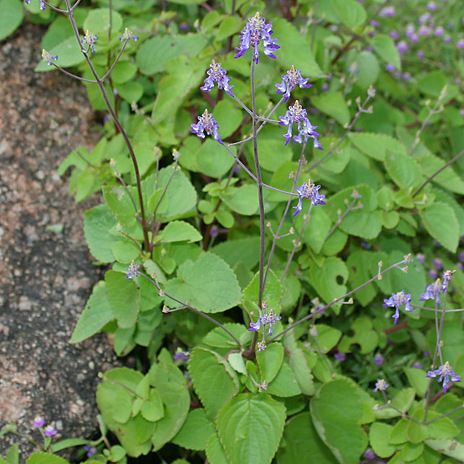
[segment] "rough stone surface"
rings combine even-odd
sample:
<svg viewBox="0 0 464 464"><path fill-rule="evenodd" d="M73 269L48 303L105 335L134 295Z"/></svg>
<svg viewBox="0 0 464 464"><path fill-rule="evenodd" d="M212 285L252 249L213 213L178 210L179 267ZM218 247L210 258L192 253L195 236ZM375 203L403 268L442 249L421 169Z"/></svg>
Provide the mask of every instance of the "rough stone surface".
<svg viewBox="0 0 464 464"><path fill-rule="evenodd" d="M46 421L53 421L62 437L89 437L96 428L95 390L99 380L97 374L112 367L117 361L105 337L97 336L76 346L68 343L74 327L94 284L99 280L99 269L92 265L83 236L83 215L90 203L76 205L67 192L67 180L56 175L56 169L67 154L79 145L94 146L99 136L92 128L96 125L82 85L57 72L36 74L34 68L40 58L40 38L45 30L33 25L26 25L0 44L0 259L0 271L0 426L14 421L21 432L40 436L30 428L35 415L42 415ZM0 440L0 454L4 454L10 443L18 440L10 434ZM47 227L63 224L62 232L54 233ZM20 443L23 449L31 449L25 441Z"/></svg>

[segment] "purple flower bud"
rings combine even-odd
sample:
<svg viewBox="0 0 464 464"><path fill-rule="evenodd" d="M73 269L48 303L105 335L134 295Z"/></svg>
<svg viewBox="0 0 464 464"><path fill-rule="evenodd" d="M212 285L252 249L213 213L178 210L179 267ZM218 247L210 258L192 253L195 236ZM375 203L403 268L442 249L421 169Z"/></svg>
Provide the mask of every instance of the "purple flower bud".
<svg viewBox="0 0 464 464"><path fill-rule="evenodd" d="M426 12L419 17L418 22L421 26L422 25L428 22L432 17L430 13L428 12Z"/></svg>
<svg viewBox="0 0 464 464"><path fill-rule="evenodd" d="M380 391L384 391L390 386L384 379L380 379L378 380L377 380L375 388L373 391L375 392Z"/></svg>
<svg viewBox="0 0 464 464"><path fill-rule="evenodd" d="M445 35L443 39L443 42L446 43L451 43L451 37L449 35Z"/></svg>
<svg viewBox="0 0 464 464"><path fill-rule="evenodd" d="M461 117L463 117L464 119L464 109L461 109L460 112Z"/></svg>
<svg viewBox="0 0 464 464"><path fill-rule="evenodd" d="M313 206L322 205L326 203L322 200L326 197L323 195L319 194L320 185L315 185L310 179L301 186L296 189L298 193L298 202L297 206L293 207L295 210L294 216L300 213L302 209L302 199L306 198L311 200Z"/></svg>
<svg viewBox="0 0 464 464"><path fill-rule="evenodd" d="M425 57L425 53L421 50L420 49L417 53L417 57L420 59L424 59Z"/></svg>
<svg viewBox="0 0 464 464"><path fill-rule="evenodd" d="M81 39L81 43L83 44L87 44L88 46L92 51L92 53L96 53L94 45L97 42L98 36L97 34L92 34L88 29L83 39Z"/></svg>
<svg viewBox="0 0 464 464"><path fill-rule="evenodd" d="M436 271L434 269L430 269L428 273L429 275L432 279L436 279L438 275Z"/></svg>
<svg viewBox="0 0 464 464"><path fill-rule="evenodd" d="M217 83L219 89L223 89L232 96L234 95L230 89L234 86L229 85L230 77L227 77L227 71L222 68L221 63L218 63L213 59L207 72L208 77L205 79L204 84L200 89L204 91L208 92L213 89L215 83Z"/></svg>
<svg viewBox="0 0 464 464"><path fill-rule="evenodd" d="M46 9L46 8L44 0L40 0L40 10L43 11ZM31 3L31 0L25 0L26 5Z"/></svg>
<svg viewBox="0 0 464 464"><path fill-rule="evenodd" d="M370 26L371 24L373 27L377 27L380 26L380 23L376 20L372 19L370 22Z"/></svg>
<svg viewBox="0 0 464 464"><path fill-rule="evenodd" d="M334 354L335 359L336 359L341 362L345 361L346 357L345 353L341 352L338 352Z"/></svg>
<svg viewBox="0 0 464 464"><path fill-rule="evenodd" d="M44 433L46 437L51 437L57 434L57 430L51 425L47 425L44 430Z"/></svg>
<svg viewBox="0 0 464 464"><path fill-rule="evenodd" d="M418 262L423 263L424 263L425 259L425 255L421 253L417 253L419 254L416 254L416 258Z"/></svg>
<svg viewBox="0 0 464 464"><path fill-rule="evenodd" d="M456 47L459 49L464 49L464 39L459 39L457 43L456 42Z"/></svg>
<svg viewBox="0 0 464 464"><path fill-rule="evenodd" d="M132 279L133 277L137 277L139 274L138 270L140 269L140 265L136 264L133 260L127 269L126 268L127 272L126 279Z"/></svg>
<svg viewBox="0 0 464 464"><path fill-rule="evenodd" d="M390 32L389 35L392 39L397 40L399 37L398 31L394 30Z"/></svg>
<svg viewBox="0 0 464 464"><path fill-rule="evenodd" d="M374 356L374 363L379 366L383 364L384 360L384 356L382 354L378 353Z"/></svg>
<svg viewBox="0 0 464 464"><path fill-rule="evenodd" d="M376 458L377 456L374 451L370 448L367 448L365 452L364 453L364 457L367 459L371 460Z"/></svg>
<svg viewBox="0 0 464 464"><path fill-rule="evenodd" d="M301 71L299 71L292 65L285 75L282 75L282 82L279 84L274 84L277 88L277 93L284 93L284 101L287 101L289 99L291 90L293 90L297 85L301 88L309 88L313 86L308 83L309 78L304 79L301 74Z"/></svg>
<svg viewBox="0 0 464 464"><path fill-rule="evenodd" d="M89 445L84 445L84 449L88 452L86 453L87 457L90 457L97 453L97 448Z"/></svg>
<svg viewBox="0 0 464 464"><path fill-rule="evenodd" d="M419 42L419 38L413 31L413 33L408 35L408 38L411 43L415 43Z"/></svg>
<svg viewBox="0 0 464 464"><path fill-rule="evenodd" d="M139 36L134 36L131 31L127 28L125 28L123 35L118 39L121 41L133 39L134 41L138 41L139 40Z"/></svg>
<svg viewBox="0 0 464 464"><path fill-rule="evenodd" d="M418 369L422 369L423 366L422 365L420 362L414 362L411 367L414 368Z"/></svg>
<svg viewBox="0 0 464 464"><path fill-rule="evenodd" d="M402 291L397 293L393 293L389 299L384 299L383 307L395 307L396 311L392 317L394 318L394 323L396 324L399 318L399 307L403 305L405 306L405 310L409 312L413 311L413 309L410 305L411 299L411 295L405 293L403 289Z"/></svg>
<svg viewBox="0 0 464 464"><path fill-rule="evenodd" d="M40 416L35 416L34 419L32 426L35 428L43 427L45 423L44 419Z"/></svg>
<svg viewBox="0 0 464 464"><path fill-rule="evenodd" d="M42 52L42 59L43 61L48 63L48 65L54 65L53 61L52 60L56 61L58 58L58 56L57 55L53 55L49 52L47 50L43 49Z"/></svg>
<svg viewBox="0 0 464 464"><path fill-rule="evenodd" d="M444 28L440 26L436 27L434 31L434 35L438 37L439 36L443 36L445 32Z"/></svg>
<svg viewBox="0 0 464 464"><path fill-rule="evenodd" d="M395 15L395 9L393 6L389 6L384 8L379 12L379 16L383 18L386 18L391 17Z"/></svg>
<svg viewBox="0 0 464 464"><path fill-rule="evenodd" d="M431 35L431 30L428 26L422 25L418 30L417 34L420 36L426 36L426 37Z"/></svg>
<svg viewBox="0 0 464 464"><path fill-rule="evenodd" d="M385 69L389 72L394 72L396 69L394 65L392 64L387 64L385 67Z"/></svg>
<svg viewBox="0 0 464 464"><path fill-rule="evenodd" d="M435 2L431 1L427 4L426 9L427 7L427 10L434 12L432 11L436 11L437 8Z"/></svg>
<svg viewBox="0 0 464 464"><path fill-rule="evenodd" d="M245 27L241 33L240 46L237 48L238 52L235 56L235 58L240 58L251 46L253 49L253 57L256 64L258 64L259 58L259 53L258 46L261 41L263 41L265 55L270 57L276 59L274 52L281 47L274 43L279 39L271 39L272 31L272 23L266 23L265 19L260 16L259 11L251 18L249 18Z"/></svg>
<svg viewBox="0 0 464 464"><path fill-rule="evenodd" d="M396 46L401 56L403 56L405 51L409 49L409 48L408 44L405 41L401 41L397 43Z"/></svg>
<svg viewBox="0 0 464 464"><path fill-rule="evenodd" d="M433 264L435 268L439 271L439 270L443 269L443 265L441 260L437 258L433 260Z"/></svg>

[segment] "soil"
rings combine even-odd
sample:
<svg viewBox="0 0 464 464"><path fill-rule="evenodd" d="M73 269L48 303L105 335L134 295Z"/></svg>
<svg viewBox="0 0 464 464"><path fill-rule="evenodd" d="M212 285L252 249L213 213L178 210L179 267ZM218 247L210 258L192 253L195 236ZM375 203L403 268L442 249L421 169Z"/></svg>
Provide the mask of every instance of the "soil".
<svg viewBox="0 0 464 464"><path fill-rule="evenodd" d="M20 432L39 439L41 434L31 428L34 416L42 415L47 423L52 422L58 431L59 437L67 438L74 437L89 438L97 428L95 393L99 373L119 364L106 338L101 335L77 345L69 345L69 339L93 286L100 278L100 270L93 265L83 237L83 216L86 209L99 202L99 198L76 205L67 192L67 179L58 177L56 171L60 163L71 150L82 145L92 148L99 139L96 122L82 85L58 72L35 73L34 69L41 57L40 39L46 30L36 25L24 24L16 33L0 44L0 260L0 405L0 427L7 423L16 423ZM9 433L0 440L0 455L4 455L10 444L19 440ZM30 453L32 447L23 439L20 447ZM53 228L61 225L63 230L54 232Z"/></svg>

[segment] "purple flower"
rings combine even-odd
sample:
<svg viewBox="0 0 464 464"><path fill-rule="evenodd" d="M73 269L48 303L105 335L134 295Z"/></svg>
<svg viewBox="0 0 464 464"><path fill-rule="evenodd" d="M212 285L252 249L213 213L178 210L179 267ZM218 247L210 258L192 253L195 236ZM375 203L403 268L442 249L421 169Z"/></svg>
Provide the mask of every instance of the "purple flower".
<svg viewBox="0 0 464 464"><path fill-rule="evenodd" d="M307 182L296 188L296 190L298 193L298 202L297 206L293 207L295 210L293 216L295 216L301 212L302 208L302 199L306 198L311 200L313 206L322 205L326 203L322 200L326 197L323 195L319 194L320 185L315 185L309 178L308 182Z"/></svg>
<svg viewBox="0 0 464 464"><path fill-rule="evenodd" d="M134 36L131 31L127 28L125 28L123 35L118 39L121 41L133 39L134 41L138 41L139 40L139 36Z"/></svg>
<svg viewBox="0 0 464 464"><path fill-rule="evenodd" d="M131 279L134 277L138 277L139 274L138 270L140 269L140 265L136 264L133 260L127 269L126 268L127 272L126 279Z"/></svg>
<svg viewBox="0 0 464 464"><path fill-rule="evenodd" d="M421 253L417 253L419 254L416 254L416 258L418 262L423 263L424 263L425 259L425 255Z"/></svg>
<svg viewBox="0 0 464 464"><path fill-rule="evenodd" d="M230 77L227 77L227 71L222 68L221 63L218 63L213 59L207 72L208 77L205 79L204 84L200 89L207 92L211 91L214 87L214 83L217 83L219 89L224 89L229 95L234 96L230 89L234 86L229 85Z"/></svg>
<svg viewBox="0 0 464 464"><path fill-rule="evenodd" d="M86 453L87 457L90 457L97 453L97 448L89 445L84 445L84 449L88 452Z"/></svg>
<svg viewBox="0 0 464 464"><path fill-rule="evenodd" d="M435 36L443 36L445 31L444 32L444 28L441 26L439 26L435 28L434 33Z"/></svg>
<svg viewBox="0 0 464 464"><path fill-rule="evenodd" d="M45 423L44 419L40 416L35 416L34 419L32 426L35 428L43 427Z"/></svg>
<svg viewBox="0 0 464 464"><path fill-rule="evenodd" d="M456 42L456 47L459 49L464 49L464 39L459 39L457 43Z"/></svg>
<svg viewBox="0 0 464 464"><path fill-rule="evenodd" d="M413 311L413 309L410 305L411 299L411 294L405 294L404 290L397 293L393 293L389 299L384 299L383 307L395 307L396 311L392 317L394 318L394 323L396 324L399 318L399 308L401 305L405 305L405 310L409 312Z"/></svg>
<svg viewBox="0 0 464 464"><path fill-rule="evenodd" d="M428 12L426 12L419 17L418 22L421 26L422 25L426 23L431 20L432 17L430 13Z"/></svg>
<svg viewBox="0 0 464 464"><path fill-rule="evenodd" d="M423 367L421 363L416 361L416 362L413 363L411 367L414 368L418 369L422 369L422 367Z"/></svg>
<svg viewBox="0 0 464 464"><path fill-rule="evenodd" d="M44 0L40 0L40 10L42 10L42 11L46 9L45 3ZM25 0L26 5L27 4L30 4L31 0Z"/></svg>
<svg viewBox="0 0 464 464"><path fill-rule="evenodd" d="M408 36L409 41L413 43L417 43L419 40L418 36L416 35L418 34L412 33Z"/></svg>
<svg viewBox="0 0 464 464"><path fill-rule="evenodd" d="M430 269L428 273L429 275L432 279L436 279L438 275L435 269Z"/></svg>
<svg viewBox="0 0 464 464"><path fill-rule="evenodd" d="M83 44L87 44L92 51L92 53L96 53L94 45L97 42L98 36L97 34L92 34L88 29L83 39L81 39L81 43Z"/></svg>
<svg viewBox="0 0 464 464"><path fill-rule="evenodd" d="M46 437L51 437L57 434L57 430L51 425L47 425L44 430L44 433Z"/></svg>
<svg viewBox="0 0 464 464"><path fill-rule="evenodd" d="M460 262L464 262L464 252L460 252L458 256L458 258ZM461 110L461 116L464 117L464 110Z"/></svg>
<svg viewBox="0 0 464 464"><path fill-rule="evenodd" d="M250 325L249 331L258 331L262 325L264 326L269 325L268 334L270 336L272 336L273 331L273 327L272 326L277 323L277 321L281 320L281 317L276 315L274 311L271 309L270 311L265 314L261 317L259 317L256 323L251 322Z"/></svg>
<svg viewBox="0 0 464 464"><path fill-rule="evenodd" d="M390 386L384 379L380 379L376 381L375 389L372 390L375 392L380 391L384 391Z"/></svg>
<svg viewBox="0 0 464 464"><path fill-rule="evenodd" d="M380 26L380 23L376 20L372 19L370 22L370 26L371 24L373 27L377 27Z"/></svg>
<svg viewBox="0 0 464 464"><path fill-rule="evenodd" d="M42 59L43 61L48 63L48 65L54 65L53 61L52 60L56 61L58 58L58 56L57 55L53 55L49 52L47 50L43 49L42 52Z"/></svg>
<svg viewBox="0 0 464 464"><path fill-rule="evenodd" d="M277 88L277 93L284 93L284 101L287 101L289 99L291 90L293 90L297 85L301 88L309 88L313 86L308 83L309 79L310 78L304 79L301 74L301 71L299 71L292 65L285 75L282 75L282 82L279 84L274 84Z"/></svg>
<svg viewBox="0 0 464 464"><path fill-rule="evenodd" d="M394 30L390 32L389 35L392 39L397 40L399 37L398 31Z"/></svg>
<svg viewBox="0 0 464 464"><path fill-rule="evenodd" d="M312 126L307 116L306 110L302 108L302 107L297 99L292 107L290 106L284 117L279 117L281 121L279 124L284 126L288 126L288 131L284 136L286 139L285 145L287 145L292 138L295 143L302 143L303 137L306 144L308 137L313 138L315 148L322 149L322 148L317 139L319 135L315 130L318 126ZM295 122L297 124L299 133L294 137L292 133L292 126Z"/></svg>
<svg viewBox="0 0 464 464"><path fill-rule="evenodd" d="M183 361L188 361L190 357L190 355L188 352L184 352L181 348L177 348L177 349L174 355L173 354L173 359Z"/></svg>
<svg viewBox="0 0 464 464"><path fill-rule="evenodd" d="M378 353L374 356L374 363L379 366L383 364L384 360L384 356L382 354Z"/></svg>
<svg viewBox="0 0 464 464"><path fill-rule="evenodd" d="M219 126L217 122L213 116L211 112L210 114L206 108L203 115L197 117L199 123L191 125L191 132L195 134L200 138L205 138L205 133L213 136L215 140L222 144L223 144L218 133Z"/></svg>
<svg viewBox="0 0 464 464"><path fill-rule="evenodd" d="M421 50L420 49L417 53L417 57L420 59L426 58L425 57L425 53Z"/></svg>
<svg viewBox="0 0 464 464"><path fill-rule="evenodd" d="M408 44L404 41L399 41L396 46L401 56L403 56L405 51L409 49L409 48Z"/></svg>
<svg viewBox="0 0 464 464"><path fill-rule="evenodd" d="M443 42L446 43L451 43L451 37L449 35L445 35L443 39Z"/></svg>
<svg viewBox="0 0 464 464"><path fill-rule="evenodd" d="M435 2L431 1L427 4L427 7L426 5L427 10L432 11L436 11L437 8Z"/></svg>
<svg viewBox="0 0 464 464"><path fill-rule="evenodd" d="M442 261L439 259L437 258L433 260L433 264L434 266L437 270L441 270L443 267Z"/></svg>
<svg viewBox="0 0 464 464"><path fill-rule="evenodd" d="M426 287L426 292L421 295L420 301L431 300L435 300L436 307L439 308L440 306L440 293L444 293L447 289L447 285L442 284L441 279L438 278L435 282Z"/></svg>
<svg viewBox="0 0 464 464"><path fill-rule="evenodd" d="M240 58L250 47L253 47L253 57L257 65L259 58L259 53L258 46L261 41L263 41L265 55L275 59L274 52L281 47L274 43L279 39L270 39L273 32L271 23L266 23L265 19L260 16L259 11L251 18L249 18L245 27L241 33L240 46L236 48L238 51L234 58Z"/></svg>
<svg viewBox="0 0 464 464"><path fill-rule="evenodd" d="M380 11L379 16L383 18L391 17L395 15L395 9L393 6L389 6L384 8Z"/></svg>
<svg viewBox="0 0 464 464"><path fill-rule="evenodd" d="M265 342L266 341L261 341L257 343L258 350L257 351L258 353L265 350L267 346Z"/></svg>
<svg viewBox="0 0 464 464"><path fill-rule="evenodd" d="M396 69L394 65L392 64L387 64L385 67L385 69L389 72L394 72Z"/></svg>
<svg viewBox="0 0 464 464"><path fill-rule="evenodd" d="M431 34L431 30L428 26L424 25L422 25L418 30L418 32L417 32L419 36L428 36Z"/></svg>
<svg viewBox="0 0 464 464"><path fill-rule="evenodd" d="M341 352L338 352L334 354L335 359L336 359L341 362L345 361L346 357L345 353Z"/></svg>
<svg viewBox="0 0 464 464"><path fill-rule="evenodd" d="M409 81L411 78L412 77L410 73L406 72L401 74L401 78L406 81Z"/></svg>
<svg viewBox="0 0 464 464"><path fill-rule="evenodd" d="M371 460L376 458L377 456L374 451L370 448L367 448L365 452L364 453L364 457L367 459Z"/></svg>
<svg viewBox="0 0 464 464"><path fill-rule="evenodd" d="M426 377L430 378L434 378L439 376L438 383L443 382L443 389L446 394L451 382L461 382L461 376L455 373L447 360L444 365L441 366L437 369L433 371L429 371L426 376Z"/></svg>

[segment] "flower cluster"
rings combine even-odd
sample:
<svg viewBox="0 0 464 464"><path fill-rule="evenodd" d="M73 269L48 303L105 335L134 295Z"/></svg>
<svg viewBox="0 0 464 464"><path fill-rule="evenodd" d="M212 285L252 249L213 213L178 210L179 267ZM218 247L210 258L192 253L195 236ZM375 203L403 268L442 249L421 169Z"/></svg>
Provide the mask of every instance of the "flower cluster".
<svg viewBox="0 0 464 464"><path fill-rule="evenodd" d="M277 321L281 320L281 317L277 316L273 310L271 309L270 311L265 314L261 317L259 317L256 323L250 323L250 328L247 330L252 331L258 331L262 325L264 326L269 325L268 334L270 336L272 336L273 331L273 327L272 326L277 323Z"/></svg>
<svg viewBox="0 0 464 464"><path fill-rule="evenodd" d="M295 143L302 143L302 141L306 142L308 138L313 138L314 142L314 147L322 150L322 145L318 142L317 138L320 135L314 130L318 127L312 125L307 116L306 110L302 108L302 107L297 99L292 107L291 105L285 115L280 117L281 122L279 124L288 127L287 133L283 135L286 139L285 145L287 145L292 138ZM297 124L298 130L298 135L293 136L292 127L293 124Z"/></svg>
<svg viewBox="0 0 464 464"><path fill-rule="evenodd" d="M92 51L92 53L96 53L94 45L97 42L98 36L97 34L92 34L88 29L83 39L81 39L81 43L83 44L87 44Z"/></svg>
<svg viewBox="0 0 464 464"><path fill-rule="evenodd" d="M309 179L308 181L296 189L298 193L298 204L294 207L295 211L293 215L294 217L301 212L302 208L302 199L306 198L311 200L313 206L322 205L326 203L322 200L325 198L325 195L319 194L320 185L316 185Z"/></svg>
<svg viewBox="0 0 464 464"><path fill-rule="evenodd" d="M238 51L234 58L240 58L251 46L253 49L253 58L258 65L259 57L259 53L258 46L261 41L263 42L265 55L275 59L274 52L281 47L276 45L277 39L270 39L273 32L271 23L266 23L265 19L260 16L259 11L251 18L249 18L247 23L241 34L240 45L236 48Z"/></svg>
<svg viewBox="0 0 464 464"><path fill-rule="evenodd" d="M444 293L447 291L449 282L452 278L454 271L444 271L443 274L443 282L439 278L433 283L426 287L425 293L421 294L420 301L431 300L435 300L436 307L439 308L440 306L440 293Z"/></svg>
<svg viewBox="0 0 464 464"><path fill-rule="evenodd" d="M43 433L46 437L50 437L54 436L58 433L56 429L51 425L49 424L43 429ZM35 428L43 428L45 424L45 420L40 416L35 416L33 422L32 426Z"/></svg>
<svg viewBox="0 0 464 464"><path fill-rule="evenodd" d="M202 116L198 116L198 124L191 124L191 132L195 134L200 138L205 138L205 133L213 136L215 140L222 144L223 144L218 133L219 126L217 122L211 113L210 114L206 108Z"/></svg>
<svg viewBox="0 0 464 464"><path fill-rule="evenodd" d="M222 68L221 64L212 59L209 70L207 71L208 77L205 79L204 84L200 89L204 91L208 92L213 89L215 83L217 83L219 89L224 89L229 95L233 96L231 89L234 86L229 85L230 77L227 77L227 71Z"/></svg>
<svg viewBox="0 0 464 464"><path fill-rule="evenodd" d="M42 52L42 59L43 61L48 63L48 65L54 65L53 61L52 60L56 61L58 58L58 56L57 55L53 55L49 52L47 50L43 49Z"/></svg>
<svg viewBox="0 0 464 464"><path fill-rule="evenodd" d="M435 370L429 371L426 376L426 377L430 378L434 378L439 376L438 383L443 382L443 389L446 394L451 382L461 382L461 376L455 373L447 360L442 366Z"/></svg>
<svg viewBox="0 0 464 464"><path fill-rule="evenodd" d="M123 35L118 39L121 41L133 39L134 41L138 41L139 40L139 36L134 36L132 32L127 28L125 28Z"/></svg>
<svg viewBox="0 0 464 464"><path fill-rule="evenodd" d="M289 71L288 70L286 75L282 75L282 82L279 84L274 84L277 88L277 93L284 93L284 101L287 101L289 99L291 90L293 90L297 85L301 88L309 88L313 86L308 83L309 78L304 79L301 74L301 71L299 71L292 65Z"/></svg>
<svg viewBox="0 0 464 464"><path fill-rule="evenodd" d="M384 379L380 379L378 380L377 381L375 387L373 390L375 392L380 391L384 391L390 386Z"/></svg>
<svg viewBox="0 0 464 464"><path fill-rule="evenodd" d="M140 265L136 264L133 260L127 269L127 272L126 279L131 279L134 277L138 277L139 273Z"/></svg>
<svg viewBox="0 0 464 464"><path fill-rule="evenodd" d="M394 318L394 323L396 324L399 318L399 307L405 304L405 310L409 312L413 311L413 309L410 305L411 299L411 295L405 293L403 289L402 291L397 293L393 293L391 297L387 299L384 299L383 307L395 307L396 311L392 317Z"/></svg>

